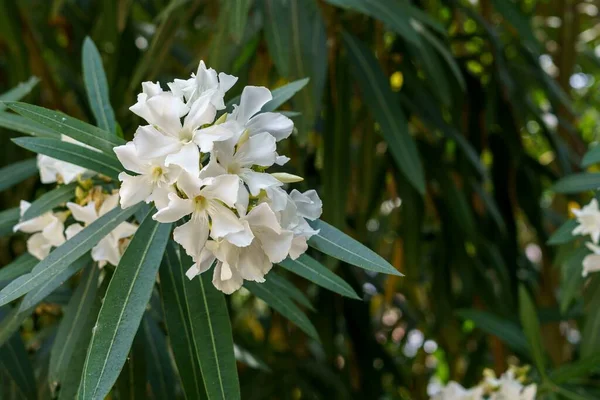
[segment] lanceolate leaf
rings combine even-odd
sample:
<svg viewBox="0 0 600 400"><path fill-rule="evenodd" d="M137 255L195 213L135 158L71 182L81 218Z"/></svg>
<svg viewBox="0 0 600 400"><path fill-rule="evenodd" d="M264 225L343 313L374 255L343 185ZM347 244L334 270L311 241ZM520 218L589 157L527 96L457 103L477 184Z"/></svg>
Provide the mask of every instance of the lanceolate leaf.
<svg viewBox="0 0 600 400"><path fill-rule="evenodd" d="M0 346L0 366L3 365L16 384L23 397L27 399L31 399L35 400L37 398L36 391L36 384L32 366L28 355L19 333L15 333L4 345Z"/></svg>
<svg viewBox="0 0 600 400"><path fill-rule="evenodd" d="M586 285L584 295L586 302L586 316L584 326L582 332L582 338L580 348L580 353L582 357L590 357L596 353L600 347L600 277L592 275L591 281Z"/></svg>
<svg viewBox="0 0 600 400"><path fill-rule="evenodd" d="M91 257L89 253L86 253L61 272L45 282L34 290L26 294L19 306L19 310L23 311L35 306L81 269L87 264L91 263Z"/></svg>
<svg viewBox="0 0 600 400"><path fill-rule="evenodd" d="M546 376L545 368L544 351L541 340L542 340L539 322L535 307L533 302L524 286L519 286L519 307L521 323L525 334L528 340L530 346L532 357L540 374L544 377Z"/></svg>
<svg viewBox="0 0 600 400"><path fill-rule="evenodd" d="M185 266L191 266L193 262L185 252L177 252L174 243L170 242L167 247L159 272L160 276L161 299L165 316L166 325L173 354L181 379L185 395L188 400L206 398L199 362L195 356L196 352L190 322L188 299L185 295L184 288L187 278L185 274ZM180 255L186 260L184 264L181 259Z"/></svg>
<svg viewBox="0 0 600 400"><path fill-rule="evenodd" d="M231 35L235 43L238 44L241 42L244 34L248 17L248 12L252 2L252 0L235 0L227 7L230 17L229 26Z"/></svg>
<svg viewBox="0 0 600 400"><path fill-rule="evenodd" d="M265 302L283 316L288 319L315 340L319 340L318 334L314 326L303 312L294 304L290 298L281 293L269 291L262 284L250 281L245 281L243 286L253 294Z"/></svg>
<svg viewBox="0 0 600 400"><path fill-rule="evenodd" d="M19 208L14 208L6 210L0 212L0 236L4 236L13 232L13 227L18 223L19 219L20 212Z"/></svg>
<svg viewBox="0 0 600 400"><path fill-rule="evenodd" d="M16 114L0 111L0 127L1 127L28 135L42 137L59 138L61 135L54 131L49 129L42 125L31 120Z"/></svg>
<svg viewBox="0 0 600 400"><path fill-rule="evenodd" d="M171 230L171 225L157 223L149 213L138 229L122 257L110 283L97 320L86 360L81 392L84 399L104 399L114 384L125 362L154 286L158 270Z"/></svg>
<svg viewBox="0 0 600 400"><path fill-rule="evenodd" d="M137 205L124 210L118 207L112 210L101 217L88 226L74 237L50 253L50 255L36 265L31 273L27 274L16 279L3 289L0 293L0 305L5 304L42 285L61 273L66 269L76 260L90 250L105 236L121 223L133 215L141 205Z"/></svg>
<svg viewBox="0 0 600 400"><path fill-rule="evenodd" d="M345 296L356 299L361 299L350 286L342 279L317 261L305 254L304 254L295 260L289 259L289 258L278 264L284 268L294 273L303 277L320 286Z"/></svg>
<svg viewBox="0 0 600 400"><path fill-rule="evenodd" d="M142 329L138 329L138 331L134 338L132 346L127 359L119 376L116 385L117 390L120 398L134 400L142 400L148 398L147 390L146 357L146 344L143 335Z"/></svg>
<svg viewBox="0 0 600 400"><path fill-rule="evenodd" d="M0 191L19 183L28 178L37 174L38 170L37 163L35 158L25 160L15 163L2 168L0 168Z"/></svg>
<svg viewBox="0 0 600 400"><path fill-rule="evenodd" d="M576 228L578 224L575 219L571 219L564 223L560 228L555 231L549 239L548 242L549 245L555 245L567 243L577 238L571 232Z"/></svg>
<svg viewBox="0 0 600 400"><path fill-rule="evenodd" d="M264 284L268 287L272 287L284 293L291 298L295 300L300 304L308 308L312 311L316 311L306 296L295 286L290 282L281 276L276 273L275 271L271 271L267 276Z"/></svg>
<svg viewBox="0 0 600 400"><path fill-rule="evenodd" d="M549 375L552 382L559 384L566 382L572 379L582 378L599 369L600 363L600 352L596 352L591 355L574 362L562 366L555 370Z"/></svg>
<svg viewBox="0 0 600 400"><path fill-rule="evenodd" d="M380 125L383 136L398 167L411 183L421 194L425 194L425 178L417 147L414 140L408 130L408 122L396 98L391 91L389 84L371 50L349 34L345 33L344 39L356 79L361 89L365 102L370 108L371 112Z"/></svg>
<svg viewBox="0 0 600 400"><path fill-rule="evenodd" d="M332 257L361 268L372 271L382 273L401 276L403 275L379 255L373 251L331 225L321 220L309 221L313 229L319 230L319 233L311 237L308 242L310 246Z"/></svg>
<svg viewBox="0 0 600 400"><path fill-rule="evenodd" d="M63 381L69 371L70 362L76 346L83 334L83 330L87 326L86 322L88 318L95 318L90 313L92 309L96 295L100 272L100 268L94 263L89 265L84 271L78 286L69 302L59 326L51 353L49 367L49 375L48 379L51 386Z"/></svg>
<svg viewBox="0 0 600 400"><path fill-rule="evenodd" d="M575 194L586 191L592 190L596 190L600 188L600 173L583 173L573 174L561 179L553 185L553 190L559 193L571 194Z"/></svg>
<svg viewBox="0 0 600 400"><path fill-rule="evenodd" d="M168 352L167 342L164 333L161 332L155 320L147 313L142 320L141 330L144 340L144 348L146 361L147 375L155 399L176 399L175 387L176 388L171 359Z"/></svg>
<svg viewBox="0 0 600 400"><path fill-rule="evenodd" d="M86 36L83 46L83 71L86 91L90 105L98 126L104 130L116 135L116 125L114 112L110 104L109 95L109 91L106 76L102 64L102 60L97 48L92 40Z"/></svg>
<svg viewBox="0 0 600 400"><path fill-rule="evenodd" d="M12 262L11 263L0 268L0 282L5 281L9 281L14 279L22 275L30 272L33 268L39 261L37 258L28 253L24 253Z"/></svg>
<svg viewBox="0 0 600 400"><path fill-rule="evenodd" d="M310 78L304 78L289 83L272 91L272 100L265 104L262 109L261 112L269 112L277 110L280 106L290 99L298 92L306 86L309 82Z"/></svg>
<svg viewBox="0 0 600 400"><path fill-rule="evenodd" d="M31 151L74 164L105 175L117 181L119 173L123 171L123 168L115 158L93 150L85 148L79 145L62 141L57 139L45 138L34 138L21 137L12 140L18 145Z"/></svg>
<svg viewBox="0 0 600 400"><path fill-rule="evenodd" d="M4 110L6 106L5 106L3 102L8 101L17 101L21 99L31 92L32 89L39 83L39 79L35 76L31 76L26 82L21 82L15 87L8 91L4 93L0 94L0 110Z"/></svg>
<svg viewBox="0 0 600 400"><path fill-rule="evenodd" d="M74 183L60 186L59 187L46 193L31 203L30 207L26 210L21 219L24 221L31 219L53 209L53 208L70 200L75 196L75 189L77 185Z"/></svg>
<svg viewBox="0 0 600 400"><path fill-rule="evenodd" d="M56 111L24 103L14 102L7 104L9 108L25 117L41 124L59 134L63 134L92 147L98 149L115 158L113 150L114 147L125 143L123 139L119 137L94 126Z"/></svg>
<svg viewBox="0 0 600 400"><path fill-rule="evenodd" d="M7 342L14 333L17 332L20 326L27 317L31 314L32 310L28 310L24 312L19 312L18 308L14 307L0 322L0 346Z"/></svg>
<svg viewBox="0 0 600 400"><path fill-rule="evenodd" d="M209 399L230 400L240 399L240 391L235 359L231 326L224 294L217 290L211 282L212 273L206 272L190 281L185 281L184 286L192 335L194 342L196 356L200 365L205 388Z"/></svg>
<svg viewBox="0 0 600 400"><path fill-rule="evenodd" d="M581 166L585 168L589 166L600 162L600 145L597 145L593 147L585 154L581 163Z"/></svg>

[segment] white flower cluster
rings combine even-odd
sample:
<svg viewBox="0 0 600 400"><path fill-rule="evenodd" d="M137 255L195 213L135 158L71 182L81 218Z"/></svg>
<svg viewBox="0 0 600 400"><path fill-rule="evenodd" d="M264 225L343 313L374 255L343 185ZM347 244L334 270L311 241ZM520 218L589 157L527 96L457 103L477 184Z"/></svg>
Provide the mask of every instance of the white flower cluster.
<svg viewBox="0 0 600 400"><path fill-rule="evenodd" d="M600 212L598 202L596 199L592 199L590 203L581 209L572 208L571 211L576 217L578 225L572 232L573 235L590 235L593 242L586 242L586 245L593 253L588 255L583 259L583 267L582 274L585 278L590 272L595 272L600 271L600 246L597 245L600 238Z"/></svg>
<svg viewBox="0 0 600 400"><path fill-rule="evenodd" d="M58 212L47 212L37 217L21 222L14 226L13 230L33 234L27 241L27 249L30 254L40 260L48 256L52 248L59 246L79 233L83 228L119 205L119 195L102 193L100 189L94 192L93 200L89 200L85 206L70 202L66 204L68 211ZM130 237L137 231L137 225L128 222L124 222L101 240L92 248L91 257L102 267L107 263L117 266ZM70 212L75 220L81 223L73 223L65 229L64 224ZM20 207L21 217L30 206L30 203L21 200Z"/></svg>
<svg viewBox="0 0 600 400"><path fill-rule="evenodd" d="M40 175L40 179L42 183L46 184L58 182L68 184L85 174L89 175L93 173L85 168L60 160L45 155L39 154L37 156L37 164ZM61 135L61 140L69 143L76 144L90 149L94 149L65 135Z"/></svg>
<svg viewBox="0 0 600 400"><path fill-rule="evenodd" d="M122 182L120 190L122 208L126 208L142 201L154 203L158 211L152 218L163 223L181 221L174 230L174 240L180 244L195 262L186 273L190 279L207 270L216 262L213 278L214 286L228 295L240 288L244 279L262 283L273 263L281 262L287 257L296 258L306 251L308 238L317 233L307 222L321 216L322 203L314 189L301 194L296 189L288 194L281 186L303 179L289 174L264 172L269 166L285 164L289 159L277 153L276 142L288 137L293 131L293 122L282 114L260 111L273 97L267 88L250 86L244 87L240 100L231 113L223 113L217 120L217 112L225 109L224 96L238 78L207 68L202 61L196 74L185 80L178 79L168 84L170 90L165 92L158 83L146 82L142 84L143 91L130 109L149 124L137 128L133 141L114 149L123 166L134 175L122 171L119 178Z"/></svg>
<svg viewBox="0 0 600 400"><path fill-rule="evenodd" d="M495 374L490 370L484 371L484 380L478 385L470 389L466 389L457 382L452 381L442 388L437 391L431 398L431 400L528 400L535 400L537 392L537 384L524 385L523 382L526 377L527 368L522 368L510 367L500 378L496 378Z"/></svg>

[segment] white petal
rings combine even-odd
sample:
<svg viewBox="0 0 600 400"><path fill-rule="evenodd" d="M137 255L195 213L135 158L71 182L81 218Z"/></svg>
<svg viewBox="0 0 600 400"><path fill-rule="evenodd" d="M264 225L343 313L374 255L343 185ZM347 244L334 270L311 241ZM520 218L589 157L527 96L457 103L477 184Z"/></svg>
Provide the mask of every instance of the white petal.
<svg viewBox="0 0 600 400"><path fill-rule="evenodd" d="M47 257L50 252L52 246L44 236L40 233L36 233L29 238L27 242L27 251L39 260L42 260Z"/></svg>
<svg viewBox="0 0 600 400"><path fill-rule="evenodd" d="M216 258L209 250L205 248L201 253L198 259L186 272L186 275L190 280L202 273L208 270L212 265Z"/></svg>
<svg viewBox="0 0 600 400"><path fill-rule="evenodd" d="M245 168L241 171L240 176L248 186L250 192L252 196L258 196L261 190L266 189L270 187L275 187L284 185L281 182L271 175L267 173L256 172L249 169Z"/></svg>
<svg viewBox="0 0 600 400"><path fill-rule="evenodd" d="M147 199L152 194L153 184L144 176L131 176L124 172L119 174L119 179L122 183L119 191L120 197L120 204L123 209L127 208Z"/></svg>
<svg viewBox="0 0 600 400"><path fill-rule="evenodd" d="M173 236L174 240L184 248L187 254L196 259L199 257L208 237L209 229L209 222L207 218L194 218L183 225L179 226L174 229Z"/></svg>
<svg viewBox="0 0 600 400"><path fill-rule="evenodd" d="M130 171L140 174L144 172L144 162L140 158L138 154L134 143L131 141L125 145L114 147L113 150L124 168Z"/></svg>
<svg viewBox="0 0 600 400"><path fill-rule="evenodd" d="M208 212L211 218L212 225L211 230L211 236L215 239L225 237L226 235L242 231L244 227L237 217L231 210L217 202L210 202L208 209Z"/></svg>
<svg viewBox="0 0 600 400"><path fill-rule="evenodd" d="M225 236L225 240L232 244L239 247L244 247L250 245L254 239L254 235L247 221L241 219L241 222L244 227L245 228L241 231L228 234Z"/></svg>
<svg viewBox="0 0 600 400"><path fill-rule="evenodd" d="M214 106L210 101L210 98L203 96L193 102L189 114L185 117L183 129L191 132L195 131L202 126L213 122L216 115L216 110Z"/></svg>
<svg viewBox="0 0 600 400"><path fill-rule="evenodd" d="M218 262L215 268L212 281L214 286L219 290L226 294L231 294L241 288L243 283L243 279L240 274L237 270L232 268L228 265L224 265L222 262ZM229 269L231 273L231 277L229 279L225 280L222 279L222 271L223 267Z"/></svg>
<svg viewBox="0 0 600 400"><path fill-rule="evenodd" d="M291 250L294 234L289 231L283 231L280 233L275 233L274 231L267 229L256 232L256 236L264 252L270 261L274 263L278 263L282 261L287 257ZM304 248L303 252L307 250L302 246L302 241L296 241L302 247L296 247L294 251L300 251ZM307 243L305 239L303 243Z"/></svg>
<svg viewBox="0 0 600 400"><path fill-rule="evenodd" d="M276 145L275 138L266 132L265 132L252 136L237 149L234 159L241 167L249 167L256 165L267 167L274 164L276 156Z"/></svg>
<svg viewBox="0 0 600 400"><path fill-rule="evenodd" d="M249 194L243 182L240 179L238 191L238 196L235 205L236 210L237 210L239 215L242 216L246 215L249 204Z"/></svg>
<svg viewBox="0 0 600 400"><path fill-rule="evenodd" d="M194 136L194 141L200 148L203 153L207 153L212 151L215 142L219 142L227 140L234 136L234 132L228 128L228 126L224 124L218 125L213 125L209 127L201 129L196 132Z"/></svg>
<svg viewBox="0 0 600 400"><path fill-rule="evenodd" d="M177 137L166 135L158 131L157 129L150 125L138 127L133 140L138 156L139 157L146 160L165 156L178 151L183 145Z"/></svg>
<svg viewBox="0 0 600 400"><path fill-rule="evenodd" d="M168 155L165 160L165 165L168 166L172 164L176 165L180 167L186 171L194 176L198 176L200 169L200 154L197 145L192 142L181 147L178 152Z"/></svg>
<svg viewBox="0 0 600 400"><path fill-rule="evenodd" d="M84 229L83 225L82 225L78 223L75 223L66 228L65 233L67 240L69 240L80 232Z"/></svg>
<svg viewBox="0 0 600 400"><path fill-rule="evenodd" d="M57 182L57 174L54 165L56 160L52 158L45 155L37 154L37 166L40 174L40 178L41 182L45 184Z"/></svg>
<svg viewBox="0 0 600 400"><path fill-rule="evenodd" d="M289 137L293 130L294 124L291 119L279 113L266 112L257 115L250 119L246 126L246 128L251 131L251 135L261 132L267 132L273 136L278 141Z"/></svg>
<svg viewBox="0 0 600 400"><path fill-rule="evenodd" d="M127 238L133 235L137 230L138 226L134 224L127 222L123 222L114 229L111 233L112 237L117 240Z"/></svg>
<svg viewBox="0 0 600 400"><path fill-rule="evenodd" d="M157 95L163 92L163 90L158 82L155 83L150 81L145 81L147 82L142 82L142 85L143 93L150 97Z"/></svg>
<svg viewBox="0 0 600 400"><path fill-rule="evenodd" d="M252 209L244 218L253 228L258 227L262 227L270 229L276 233L281 233L281 227L277 218L277 217L269 205L265 203L261 203Z"/></svg>
<svg viewBox="0 0 600 400"><path fill-rule="evenodd" d="M109 235L99 241L97 245L92 249L91 254L93 260L99 262L105 261L115 266L117 266L120 260L121 256L118 246L118 241L116 241Z"/></svg>
<svg viewBox="0 0 600 400"><path fill-rule="evenodd" d="M179 177L177 181L177 187L186 194L189 199L192 199L199 195L201 191L201 185L203 184L203 180L202 180L196 176L192 175L185 171L183 171Z"/></svg>
<svg viewBox="0 0 600 400"><path fill-rule="evenodd" d="M108 195L105 196L98 212L98 216L101 216L112 210L118 206L119 204L119 196L117 192L116 194Z"/></svg>
<svg viewBox="0 0 600 400"><path fill-rule="evenodd" d="M277 155L275 160L275 164L282 166L286 164L286 163L290 161L290 158L286 156L281 155Z"/></svg>
<svg viewBox="0 0 600 400"><path fill-rule="evenodd" d="M258 244L254 243L246 248L241 249L238 263L240 272L240 274L244 279L257 282L265 282L264 276L269 272L272 267L272 264L262 249Z"/></svg>
<svg viewBox="0 0 600 400"><path fill-rule="evenodd" d="M97 219L98 215L95 208L95 202L91 201L85 206L81 206L75 203L69 202L66 204L68 209L72 212L74 219L87 225L91 223Z"/></svg>
<svg viewBox="0 0 600 400"><path fill-rule="evenodd" d="M591 254L586 256L583 260L583 269L582 274L584 277L591 272L595 272L600 271L600 255L595 254Z"/></svg>
<svg viewBox="0 0 600 400"><path fill-rule="evenodd" d="M27 233L33 233L41 231L47 226L53 222L53 217L52 213L48 212L40 216L19 223L13 227L13 232L20 231Z"/></svg>
<svg viewBox="0 0 600 400"><path fill-rule="evenodd" d="M146 203L154 202L154 204L158 210L160 210L165 207L167 207L169 201L168 197L171 193L175 193L174 187L165 187L167 188L159 187L155 187L152 192L150 196L145 199Z"/></svg>
<svg viewBox="0 0 600 400"><path fill-rule="evenodd" d="M53 221L43 229L42 234L48 241L51 245L56 247L61 245L65 242L65 238L63 233L64 227L63 222L57 218L53 216Z"/></svg>
<svg viewBox="0 0 600 400"><path fill-rule="evenodd" d="M309 190L303 193L301 193L295 189L289 194L294 201L298 209L298 215L306 218L312 220L318 219L322 213L322 202L315 190Z"/></svg>
<svg viewBox="0 0 600 400"><path fill-rule="evenodd" d="M292 243L289 254L290 258L294 260L298 258L301 255L305 253L308 248L307 241L306 237L301 236L297 236L293 238Z"/></svg>
<svg viewBox="0 0 600 400"><path fill-rule="evenodd" d="M179 220L185 216L191 214L194 209L193 201L189 199L183 199L179 197L176 193L172 193L168 194L169 202L167 206L161 209L158 212L154 214L152 218L157 221L163 223L169 223L174 222Z"/></svg>
<svg viewBox="0 0 600 400"><path fill-rule="evenodd" d="M250 120L250 118L260 111L265 104L272 99L272 94L266 87L246 86L241 94L240 103L236 110L236 114L235 117L238 122L244 125Z"/></svg>
<svg viewBox="0 0 600 400"><path fill-rule="evenodd" d="M172 136L177 136L182 127L180 119L187 113L188 108L181 99L169 92L163 92L145 99L142 97L138 96L138 102L130 108L131 111L143 118L150 124L159 127L165 133Z"/></svg>
<svg viewBox="0 0 600 400"><path fill-rule="evenodd" d="M205 179L211 177L216 177L222 175L227 174L227 171L217 162L216 157L212 156L211 157L208 164L202 168L199 175L200 179Z"/></svg>
<svg viewBox="0 0 600 400"><path fill-rule="evenodd" d="M237 175L226 174L228 175L222 175L212 178L212 183L209 185L202 188L199 194L210 200L214 199L221 201L230 207L233 207L238 198L239 178Z"/></svg>

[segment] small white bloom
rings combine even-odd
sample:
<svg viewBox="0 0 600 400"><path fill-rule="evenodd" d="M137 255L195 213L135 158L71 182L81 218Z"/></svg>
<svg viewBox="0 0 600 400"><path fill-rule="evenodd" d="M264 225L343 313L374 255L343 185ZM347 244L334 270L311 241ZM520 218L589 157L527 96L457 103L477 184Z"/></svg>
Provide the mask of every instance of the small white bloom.
<svg viewBox="0 0 600 400"><path fill-rule="evenodd" d="M492 393L489 400L534 400L536 395L537 387L535 384L531 384L525 387L520 381L516 379L514 371L511 368L498 379L493 381L497 386L497 390Z"/></svg>
<svg viewBox="0 0 600 400"><path fill-rule="evenodd" d="M51 212L47 212L37 217L19 223L13 227L13 231L20 231L34 234L27 240L27 248L29 253L40 260L44 259L50 252L51 248L59 246L65 242L65 238L63 233L64 227L62 219ZM20 203L20 212L21 218L31 204L22 200Z"/></svg>
<svg viewBox="0 0 600 400"><path fill-rule="evenodd" d="M208 97L211 103L218 110L225 109L224 98L225 93L237 82L238 78L234 76L223 73L218 74L213 68L207 69L204 62L200 61L197 73L187 80L175 79L169 86L173 93L184 98L189 104L201 97Z"/></svg>
<svg viewBox="0 0 600 400"><path fill-rule="evenodd" d="M38 153L37 160L37 164L40 175L41 182L45 184L52 183L62 180L63 183L68 184L77 179L77 177L92 172L85 168L60 160L44 155ZM76 144L87 148L94 149L65 135L61 135L61 140L65 142Z"/></svg>
<svg viewBox="0 0 600 400"><path fill-rule="evenodd" d="M164 163L164 157L155 159L143 160L139 157L138 150L133 142L129 142L125 145L119 146L114 148L115 153L120 161L127 170L137 173L138 175L132 176L123 171L119 175L119 179L122 183L120 190L120 203L122 208L127 208L142 201L149 202L154 201L158 209L165 207L168 202L168 194L174 191L173 185L181 172L180 168L173 165L167 167Z"/></svg>
<svg viewBox="0 0 600 400"><path fill-rule="evenodd" d="M432 397L431 396L431 400L482 400L483 398L484 388L477 386L470 389L466 389L461 385L457 382L451 381L439 392Z"/></svg>
<svg viewBox="0 0 600 400"><path fill-rule="evenodd" d="M582 276L585 277L590 273L600 271L600 247L592 243L587 242L586 245L593 253L586 256L583 260L583 265Z"/></svg>
<svg viewBox="0 0 600 400"><path fill-rule="evenodd" d="M100 267L103 267L107 262L115 266L119 263L123 249L120 245L120 241L133 235L137 229L137 225L132 224L128 222L123 222L101 240L98 243L91 251L92 259L98 262ZM84 224L73 224L68 227L66 231L67 238L70 239L90 224L106 213L118 206L119 202L119 194L107 195L98 209L94 201L90 201L86 206L81 206L75 203L66 203L75 220Z"/></svg>
<svg viewBox="0 0 600 400"><path fill-rule="evenodd" d="M181 198L175 193L170 193L168 205L157 212L153 217L157 221L165 223L175 222L190 214L192 218L184 224L174 229L174 240L183 246L187 253L195 259L199 256L210 234L213 238L221 238L228 234L242 231L244 227L232 210L227 207L233 207L238 197L239 179L236 175L223 175L213 178L200 179L183 172L177 182L177 187L184 193L187 198Z"/></svg>
<svg viewBox="0 0 600 400"><path fill-rule="evenodd" d="M572 232L573 235L591 235L593 243L597 244L600 238L600 212L598 202L596 199L592 199L591 202L580 210L576 209L570 209L576 217L579 224Z"/></svg>

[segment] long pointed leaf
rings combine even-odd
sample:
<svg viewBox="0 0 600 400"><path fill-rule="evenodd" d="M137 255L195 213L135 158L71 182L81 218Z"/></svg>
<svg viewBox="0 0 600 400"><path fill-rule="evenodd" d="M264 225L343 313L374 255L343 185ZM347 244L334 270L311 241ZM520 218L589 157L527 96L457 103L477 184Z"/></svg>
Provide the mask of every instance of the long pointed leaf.
<svg viewBox="0 0 600 400"><path fill-rule="evenodd" d="M14 185L19 183L32 176L36 175L38 171L36 159L32 158L23 161L17 162L2 168L0 168L0 191L4 190Z"/></svg>
<svg viewBox="0 0 600 400"><path fill-rule="evenodd" d="M274 271L270 271L266 278L265 284L273 286L284 293L291 298L295 300L300 304L308 308L312 311L316 311L315 310L307 297L297 288L290 282L281 276Z"/></svg>
<svg viewBox="0 0 600 400"><path fill-rule="evenodd" d="M30 272L33 268L39 261L37 258L28 253L24 253L12 262L11 263L0 268L0 282L12 280L20 276Z"/></svg>
<svg viewBox="0 0 600 400"><path fill-rule="evenodd" d="M210 273L205 273L190 281L185 282L184 287L188 308L188 314L191 318L190 322L195 348L195 353L200 365L205 388L209 399L233 400L240 399L240 391L235 359L231 326L224 294L219 291L212 285Z"/></svg>
<svg viewBox="0 0 600 400"><path fill-rule="evenodd" d="M13 232L13 227L18 223L19 219L20 212L19 208L14 208L6 210L0 212L0 236L4 236Z"/></svg>
<svg viewBox="0 0 600 400"><path fill-rule="evenodd" d="M125 362L146 306L150 298L158 270L171 230L171 224L161 224L153 220L150 212L141 224L122 257L111 281L101 308L92 338L86 361L81 393L84 399L104 399L114 384Z"/></svg>
<svg viewBox="0 0 600 400"><path fill-rule="evenodd" d="M32 76L27 81L19 83L18 85L6 92L0 94L0 110L5 109L5 105L1 102L10 101L17 101L21 99L31 92L31 91L39 82L39 78Z"/></svg>
<svg viewBox="0 0 600 400"><path fill-rule="evenodd" d="M74 139L106 153L107 155L114 156L113 147L124 144L124 140L101 129L74 118L70 117L65 114L29 104L16 102L6 103L9 108L23 116L43 125L59 134L64 134Z"/></svg>
<svg viewBox="0 0 600 400"><path fill-rule="evenodd" d="M19 333L15 333L4 345L0 346L0 365L3 365L11 376L25 399L37 399L36 388L36 384L33 369L24 345L20 337Z"/></svg>
<svg viewBox="0 0 600 400"><path fill-rule="evenodd" d="M105 175L117 181L119 173L124 170L116 158L107 155L72 143L62 141L57 139L45 138L36 138L21 137L12 140L16 144L31 151L74 164Z"/></svg>
<svg viewBox="0 0 600 400"><path fill-rule="evenodd" d="M561 179L554 184L553 190L559 193L571 194L575 194L586 191L593 190L598 190L600 187L600 173L589 173L585 172L583 173L579 173L573 174Z"/></svg>
<svg viewBox="0 0 600 400"><path fill-rule="evenodd" d="M75 188L78 186L74 183L60 186L59 187L46 193L31 203L30 207L25 211L21 219L25 221L38 216L46 212L51 210L57 206L66 202L74 198L75 194Z"/></svg>
<svg viewBox="0 0 600 400"><path fill-rule="evenodd" d="M114 112L110 104L109 95L109 91L106 76L102 64L102 60L99 52L93 41L88 37L84 39L82 60L85 85L89 103L98 125L102 129L111 133L116 133L116 124Z"/></svg>
<svg viewBox="0 0 600 400"><path fill-rule="evenodd" d="M0 111L0 127L4 128L25 134L39 137L60 138L60 134L54 131L49 129L42 125L22 116L17 114Z"/></svg>
<svg viewBox="0 0 600 400"><path fill-rule="evenodd" d="M278 264L284 268L294 273L303 277L320 286L347 297L357 299L361 299L351 287L342 279L317 261L305 254L304 254L295 260L287 259Z"/></svg>
<svg viewBox="0 0 600 400"><path fill-rule="evenodd" d="M21 296L38 287L59 274L69 267L74 261L90 250L104 237L114 229L122 222L132 216L141 205L137 205L124 210L118 207L107 213L92 223L74 237L63 244L50 253L50 255L36 265L31 273L27 274L16 279L3 289L0 293L0 305L3 305Z"/></svg>
<svg viewBox="0 0 600 400"><path fill-rule="evenodd" d="M534 304L528 293L526 288L523 286L519 286L519 307L521 323L525 334L528 340L530 347L533 360L540 374L541 374L544 379L546 375L544 353L541 336L540 325Z"/></svg>
<svg viewBox="0 0 600 400"><path fill-rule="evenodd" d="M160 330L156 323L147 312L142 321L141 330L143 334L146 360L147 376L149 382L155 399L176 399L175 386L175 379L165 336Z"/></svg>

